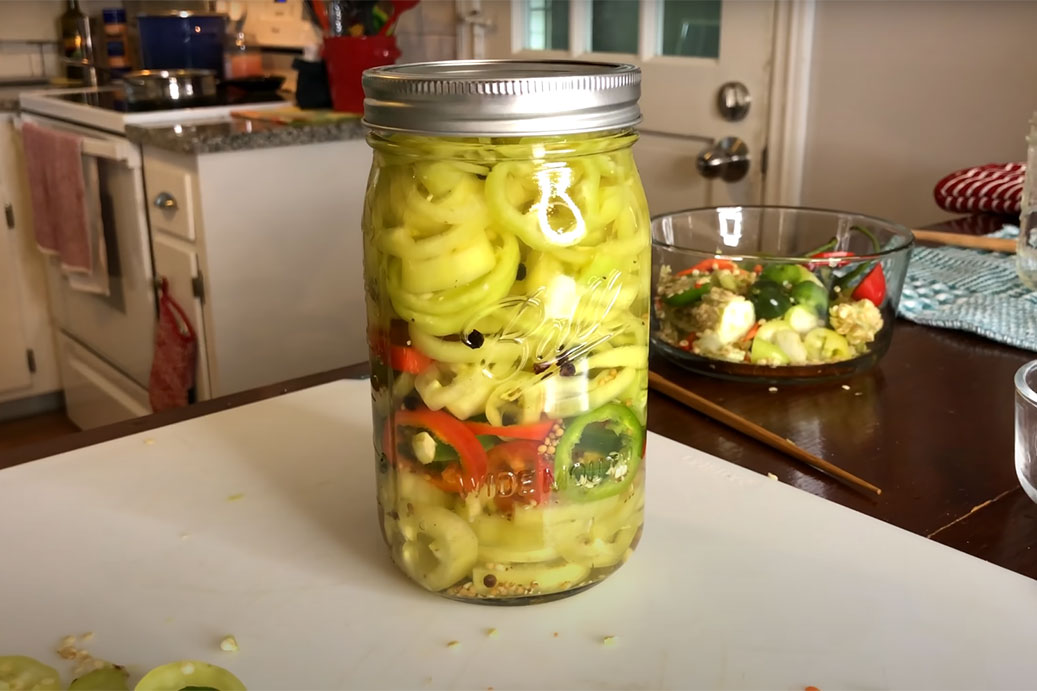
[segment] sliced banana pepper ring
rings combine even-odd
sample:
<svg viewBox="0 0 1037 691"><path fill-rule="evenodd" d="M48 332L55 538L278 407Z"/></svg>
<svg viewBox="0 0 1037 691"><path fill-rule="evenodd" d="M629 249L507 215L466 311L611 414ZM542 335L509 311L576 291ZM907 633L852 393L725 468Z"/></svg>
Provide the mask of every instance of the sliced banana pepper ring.
<svg viewBox="0 0 1037 691"><path fill-rule="evenodd" d="M478 553L478 539L466 521L446 508L424 505L414 505L401 512L398 520L401 542L393 551L400 566L410 577L429 590L437 591L447 588L468 575L475 565Z"/></svg>

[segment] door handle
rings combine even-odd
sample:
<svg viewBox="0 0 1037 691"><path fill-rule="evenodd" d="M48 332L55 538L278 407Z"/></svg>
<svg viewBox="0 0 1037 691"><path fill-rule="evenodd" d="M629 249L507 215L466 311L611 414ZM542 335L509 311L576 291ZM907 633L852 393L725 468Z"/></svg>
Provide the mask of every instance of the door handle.
<svg viewBox="0 0 1037 691"><path fill-rule="evenodd" d="M162 192L157 195L153 201L154 206L160 209L169 210L174 210L178 208L177 200L170 194L166 192Z"/></svg>
<svg viewBox="0 0 1037 691"><path fill-rule="evenodd" d="M700 173L707 179L719 178L727 182L735 182L741 180L749 171L751 159L747 145L744 141L736 137L725 137L702 151L697 158L697 167Z"/></svg>

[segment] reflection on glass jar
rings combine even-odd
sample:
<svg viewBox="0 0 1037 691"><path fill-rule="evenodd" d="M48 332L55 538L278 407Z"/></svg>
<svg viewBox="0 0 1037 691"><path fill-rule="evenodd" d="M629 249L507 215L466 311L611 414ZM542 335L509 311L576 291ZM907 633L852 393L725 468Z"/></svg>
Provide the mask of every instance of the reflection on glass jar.
<svg viewBox="0 0 1037 691"><path fill-rule="evenodd" d="M1022 282L1029 288L1037 290L1037 112L1030 121L1030 133L1027 139L1028 145L1028 158L1021 200L1020 233L1018 240L1016 261L1018 274Z"/></svg>
<svg viewBox="0 0 1037 691"><path fill-rule="evenodd" d="M486 602L535 602L576 592L606 577L630 557L641 533L644 508L644 462L651 262L648 209L632 157L633 123L604 121L600 132L470 137L393 131L368 113L374 159L364 216L365 276L371 357L380 526L397 565L418 584L452 598ZM520 79L496 71L509 68L487 62L475 80ZM472 109L489 108L493 97L472 100ZM546 78L568 79L567 72L550 71ZM525 73L538 71L540 63L525 63ZM421 65L389 68L396 75Z"/></svg>

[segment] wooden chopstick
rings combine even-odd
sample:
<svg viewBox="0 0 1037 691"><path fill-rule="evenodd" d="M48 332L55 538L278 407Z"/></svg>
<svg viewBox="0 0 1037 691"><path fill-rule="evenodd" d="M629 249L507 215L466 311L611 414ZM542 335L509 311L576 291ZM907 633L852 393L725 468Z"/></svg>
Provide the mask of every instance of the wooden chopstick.
<svg viewBox="0 0 1037 691"><path fill-rule="evenodd" d="M719 422L789 455L811 466L843 481L858 489L881 495L882 489L808 452L776 434L678 385L655 372L649 371L649 387Z"/></svg>
<svg viewBox="0 0 1037 691"><path fill-rule="evenodd" d="M978 249L989 250L1006 253L1016 253L1017 240L1006 238L997 238L948 232L925 230L911 230L918 240L948 245Z"/></svg>

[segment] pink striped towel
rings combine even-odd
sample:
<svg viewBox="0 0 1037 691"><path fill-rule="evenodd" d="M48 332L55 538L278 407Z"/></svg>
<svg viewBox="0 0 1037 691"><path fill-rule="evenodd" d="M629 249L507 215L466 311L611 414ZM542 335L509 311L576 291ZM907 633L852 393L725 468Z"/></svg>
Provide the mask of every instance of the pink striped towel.
<svg viewBox="0 0 1037 691"><path fill-rule="evenodd" d="M1025 163L998 163L972 167L954 172L939 181L935 187L934 194L937 205L947 211L963 213L982 213L1019 214L1026 167Z"/></svg>

